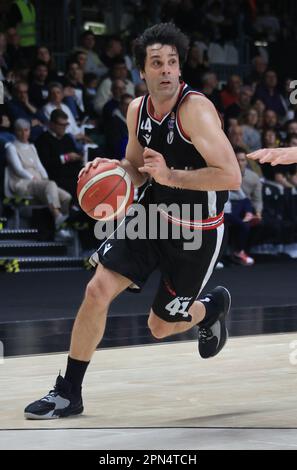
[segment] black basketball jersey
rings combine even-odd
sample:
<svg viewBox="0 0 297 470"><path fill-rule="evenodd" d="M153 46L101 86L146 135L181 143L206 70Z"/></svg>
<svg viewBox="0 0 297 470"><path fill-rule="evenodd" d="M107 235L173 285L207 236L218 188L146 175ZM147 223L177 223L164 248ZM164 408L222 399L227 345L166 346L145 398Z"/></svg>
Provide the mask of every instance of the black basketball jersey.
<svg viewBox="0 0 297 470"><path fill-rule="evenodd" d="M144 96L140 104L139 108L136 132L139 141L142 146L151 148L161 153L164 157L168 168L184 170L191 170L203 168L207 166L205 161L200 153L196 150L189 137L184 134L179 118L179 108L184 99L190 94L202 94L190 88L187 84L183 83L180 86L180 92L176 103L171 111L160 120L153 117L152 106L150 95ZM203 222L203 229L216 227L219 219L222 224L223 218L222 212L226 201L228 197L228 191L203 191L173 188L158 183L152 180L151 195L150 200L156 204L164 203L168 205L175 203L192 205L197 204L202 204L202 220L197 221L198 225Z"/></svg>

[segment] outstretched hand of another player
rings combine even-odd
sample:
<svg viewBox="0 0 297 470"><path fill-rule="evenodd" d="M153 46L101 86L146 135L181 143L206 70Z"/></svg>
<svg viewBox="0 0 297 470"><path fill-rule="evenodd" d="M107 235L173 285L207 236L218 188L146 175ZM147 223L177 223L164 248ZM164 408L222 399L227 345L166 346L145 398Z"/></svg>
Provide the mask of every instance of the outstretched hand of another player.
<svg viewBox="0 0 297 470"><path fill-rule="evenodd" d="M247 155L247 157L253 160L259 160L260 163L271 163L272 166L275 166L279 164L289 164L297 162L297 151L296 147L291 147L287 148L283 148L263 149L258 150Z"/></svg>
<svg viewBox="0 0 297 470"><path fill-rule="evenodd" d="M138 168L138 171L142 173L146 173L153 177L156 182L160 184L169 186L171 173L171 170L167 167L166 162L162 154L150 148L146 147L143 154L144 162L144 166Z"/></svg>
<svg viewBox="0 0 297 470"><path fill-rule="evenodd" d="M79 173L78 178L78 179L84 174L89 172L90 168L97 168L99 164L104 163L114 163L119 165L120 166L121 166L121 162L119 160L115 159L111 159L100 157L96 157L93 161L89 162L83 167Z"/></svg>

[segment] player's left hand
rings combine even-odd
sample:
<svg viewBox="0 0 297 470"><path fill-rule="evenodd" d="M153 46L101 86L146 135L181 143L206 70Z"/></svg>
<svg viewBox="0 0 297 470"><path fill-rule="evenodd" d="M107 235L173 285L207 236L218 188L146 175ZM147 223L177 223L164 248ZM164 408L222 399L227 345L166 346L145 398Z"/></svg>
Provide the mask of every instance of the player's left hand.
<svg viewBox="0 0 297 470"><path fill-rule="evenodd" d="M142 173L146 173L153 177L156 182L160 184L169 186L170 178L171 174L171 170L167 167L166 162L162 154L150 148L145 147L143 155L144 159L144 166L137 169Z"/></svg>

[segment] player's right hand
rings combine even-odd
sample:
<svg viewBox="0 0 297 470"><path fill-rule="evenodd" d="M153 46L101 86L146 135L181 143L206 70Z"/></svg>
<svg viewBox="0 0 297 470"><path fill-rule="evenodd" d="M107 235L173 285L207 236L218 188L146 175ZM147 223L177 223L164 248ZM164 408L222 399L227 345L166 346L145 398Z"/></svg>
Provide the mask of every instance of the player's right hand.
<svg viewBox="0 0 297 470"><path fill-rule="evenodd" d="M89 172L90 168L97 168L99 164L104 163L114 163L119 165L119 167L121 163L119 160L115 159L110 159L101 157L97 157L92 161L87 163L81 170L78 176L78 179L84 174Z"/></svg>

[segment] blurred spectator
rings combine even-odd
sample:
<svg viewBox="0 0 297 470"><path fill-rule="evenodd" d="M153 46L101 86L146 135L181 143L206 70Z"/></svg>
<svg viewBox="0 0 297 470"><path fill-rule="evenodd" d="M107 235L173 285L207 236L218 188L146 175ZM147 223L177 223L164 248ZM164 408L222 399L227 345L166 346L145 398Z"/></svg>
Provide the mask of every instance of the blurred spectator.
<svg viewBox="0 0 297 470"><path fill-rule="evenodd" d="M99 82L97 75L93 73L88 73L84 74L84 101L86 114L92 119L96 118L96 115L94 107L94 102L98 85L98 80Z"/></svg>
<svg viewBox="0 0 297 470"><path fill-rule="evenodd" d="M84 89L83 78L84 74L79 64L74 58L69 60L67 64L66 73L60 81L64 87L64 102L70 109L74 117L79 122L83 117L85 113L85 108L83 99L84 95Z"/></svg>
<svg viewBox="0 0 297 470"><path fill-rule="evenodd" d="M276 112L270 109L266 109L263 114L263 119L262 126L264 130L268 129L272 129L276 131L276 133L279 129L278 117Z"/></svg>
<svg viewBox="0 0 297 470"><path fill-rule="evenodd" d="M223 108L222 103L221 96L220 92L218 88L218 80L216 74L213 72L206 72L202 77L202 87L201 91L214 105L219 113L223 113Z"/></svg>
<svg viewBox="0 0 297 470"><path fill-rule="evenodd" d="M111 89L112 81L116 79L120 79L124 81L126 88L126 92L132 96L134 96L135 90L134 85L128 78L128 72L126 64L124 58L120 58L115 60L110 73L110 77L105 78L99 86L97 91L94 105L96 112L100 115L105 104L112 96Z"/></svg>
<svg viewBox="0 0 297 470"><path fill-rule="evenodd" d="M110 121L110 125L106 129L106 148L107 154L113 158L121 159L125 157L125 153L128 140L128 131L126 118L129 105L133 98L130 94L123 94L120 99L119 108L114 110Z"/></svg>
<svg viewBox="0 0 297 470"><path fill-rule="evenodd" d="M221 91L221 98L223 106L225 109L232 104L238 102L242 83L241 79L239 75L233 74L228 79L227 83L226 88Z"/></svg>
<svg viewBox="0 0 297 470"><path fill-rule="evenodd" d="M80 127L78 126L72 113L70 109L67 105L63 103L64 94L63 87L60 83L56 82L49 83L49 94L48 103L43 107L43 111L46 118L49 119L51 114L53 110L58 109L62 110L67 116L68 122L66 132L72 134L76 140L84 140L84 136L81 131Z"/></svg>
<svg viewBox="0 0 297 470"><path fill-rule="evenodd" d="M261 11L259 15L257 15L254 25L256 32L261 34L261 38L265 39L269 42L275 42L280 32L280 25L279 20L274 14L271 9L271 5L269 2L265 2L262 6L260 5Z"/></svg>
<svg viewBox="0 0 297 470"><path fill-rule="evenodd" d="M68 216L70 203L72 198L70 194L64 190L58 187L54 181L49 180L48 175L38 156L35 146L29 143L30 129L30 123L23 119L17 119L14 126L16 138L13 143L8 144L6 152L8 167L8 181L9 187L13 194L23 197L31 197L38 202L47 205L55 221L57 230Z"/></svg>
<svg viewBox="0 0 297 470"><path fill-rule="evenodd" d="M267 61L260 55L256 55L252 60L252 70L249 76L247 77L246 82L252 86L253 92L254 92L258 84L259 84L264 81L264 75L267 69L268 65Z"/></svg>
<svg viewBox="0 0 297 470"><path fill-rule="evenodd" d="M5 34L0 32L0 67L3 75L5 76L7 73L10 65L9 62L9 57L7 54L7 43Z"/></svg>
<svg viewBox="0 0 297 470"><path fill-rule="evenodd" d="M43 107L47 101L48 95L48 89L47 84L48 72L47 65L43 62L39 61L33 66L32 73L32 81L30 81L29 90L29 98L33 105L38 109Z"/></svg>
<svg viewBox="0 0 297 470"><path fill-rule="evenodd" d="M55 62L49 49L47 46L40 46L37 48L36 55L36 60L42 61L43 62L47 65L48 69L48 81L50 82L58 80L58 75Z"/></svg>
<svg viewBox="0 0 297 470"><path fill-rule="evenodd" d="M200 13L198 8L196 4L194 4L193 0L184 0L177 3L177 8L171 12L174 14L174 22L181 30L185 32L190 33L196 30L200 22Z"/></svg>
<svg viewBox="0 0 297 470"><path fill-rule="evenodd" d="M124 81L120 79L117 79L112 81L111 90L112 96L103 107L102 117L103 125L105 128L110 125L110 120L112 116L114 110L119 108L119 106L122 95L126 93L126 86Z"/></svg>
<svg viewBox="0 0 297 470"><path fill-rule="evenodd" d="M198 45L192 44L189 50L186 62L184 64L182 73L184 81L190 86L195 89L201 89L202 85L202 77L208 69L207 63L204 62L202 57Z"/></svg>
<svg viewBox="0 0 297 470"><path fill-rule="evenodd" d="M267 180L275 182L286 188L292 188L293 186L289 181L286 174L287 174L288 168L283 165L270 166L272 165L265 163L261 165L263 175ZM267 129L263 131L262 140L262 148L276 148L280 146L280 141L278 136L275 130L271 129Z"/></svg>
<svg viewBox="0 0 297 470"><path fill-rule="evenodd" d="M255 101L254 99L253 107L257 110L258 114L258 121L257 126L260 130L263 126L263 119L265 108L265 104L260 99L256 99Z"/></svg>
<svg viewBox="0 0 297 470"><path fill-rule="evenodd" d="M118 59L122 57L123 53L123 47L122 43L120 39L115 37L112 37L108 39L103 52L100 58L104 65L109 69L111 69L113 65L117 62Z"/></svg>
<svg viewBox="0 0 297 470"><path fill-rule="evenodd" d="M278 82L277 73L273 70L267 70L264 75L264 82L259 84L256 89L255 95L255 99L259 99L265 104L266 108L270 109L276 112L280 117L284 117L286 113L286 110L283 103L284 98L281 95L277 89Z"/></svg>
<svg viewBox="0 0 297 470"><path fill-rule="evenodd" d="M255 215L260 219L262 218L263 203L262 192L262 183L260 178L255 172L248 168L248 164L245 151L242 148L238 147L234 149L237 160L239 164L242 175L242 184L241 188L245 194L250 200L254 210Z"/></svg>
<svg viewBox="0 0 297 470"><path fill-rule="evenodd" d="M25 58L22 47L21 48L20 41L20 37L16 30L16 28L12 27L8 28L6 32L7 46L7 53L9 60L10 67L14 68L17 63L21 61L23 62Z"/></svg>
<svg viewBox="0 0 297 470"><path fill-rule="evenodd" d="M238 99L238 101L228 106L225 110L224 117L226 130L229 126L229 119L240 118L240 116L250 108L251 102L251 101L253 94L252 90L250 86L245 85L241 88L240 93Z"/></svg>
<svg viewBox="0 0 297 470"><path fill-rule="evenodd" d="M81 36L81 46L86 55L85 73L95 73L97 77L101 78L102 76L106 74L108 70L106 66L103 64L98 55L94 50L96 43L96 37L92 31L88 30L83 32Z"/></svg>
<svg viewBox="0 0 297 470"><path fill-rule="evenodd" d="M249 149L247 145L245 143L243 139L243 127L240 125L236 124L229 127L228 134L228 136L232 146L235 147L240 147L247 153L249 153Z"/></svg>
<svg viewBox="0 0 297 470"><path fill-rule="evenodd" d="M17 81L13 87L13 99L7 103L7 107L11 121L13 122L17 119L21 118L25 119L29 121L31 125L31 138L34 143L37 138L43 131L43 126L42 121L44 121L44 117L41 111L38 110L29 100L28 90L28 86L27 82L23 81Z"/></svg>
<svg viewBox="0 0 297 470"><path fill-rule="evenodd" d="M50 113L49 129L41 135L36 142L36 146L40 159L44 166L48 174L50 179L55 181L59 187L63 188L72 195L73 198L76 202L76 191L78 174L82 166L82 155L78 154L73 138L65 132L69 124L67 114L64 113L62 109L56 109Z"/></svg>
<svg viewBox="0 0 297 470"><path fill-rule="evenodd" d="M225 20L222 8L222 3L219 1L214 1L209 5L208 9L205 14L206 26L206 27L210 29L211 36L212 40L216 41L221 39L222 35L221 27Z"/></svg>
<svg viewBox="0 0 297 470"><path fill-rule="evenodd" d="M243 141L251 151L257 150L261 148L261 134L257 128L258 120L258 110L254 107L252 107L243 113L239 122L242 126L243 130Z"/></svg>
<svg viewBox="0 0 297 470"><path fill-rule="evenodd" d="M148 92L147 86L145 82L143 81L142 80L139 84L135 85L135 97L143 96L147 94Z"/></svg>
<svg viewBox="0 0 297 470"><path fill-rule="evenodd" d="M12 4L8 14L8 26L16 28L19 36L20 36L20 43L27 59L31 61L32 59L32 55L35 49L36 43L36 13L34 5L31 0L15 0Z"/></svg>
<svg viewBox="0 0 297 470"><path fill-rule="evenodd" d="M260 223L262 216L262 210L263 206L261 181L257 175L247 168L246 154L243 148L237 147L234 151L238 161L243 178L243 182L241 188L235 191L230 191L229 195L229 199L231 203L231 212L225 214L227 224L229 229L232 252L232 257L233 261L244 266L250 266L254 264L254 259L247 254L247 250L251 227ZM256 206L253 207L250 196L252 196Z"/></svg>

